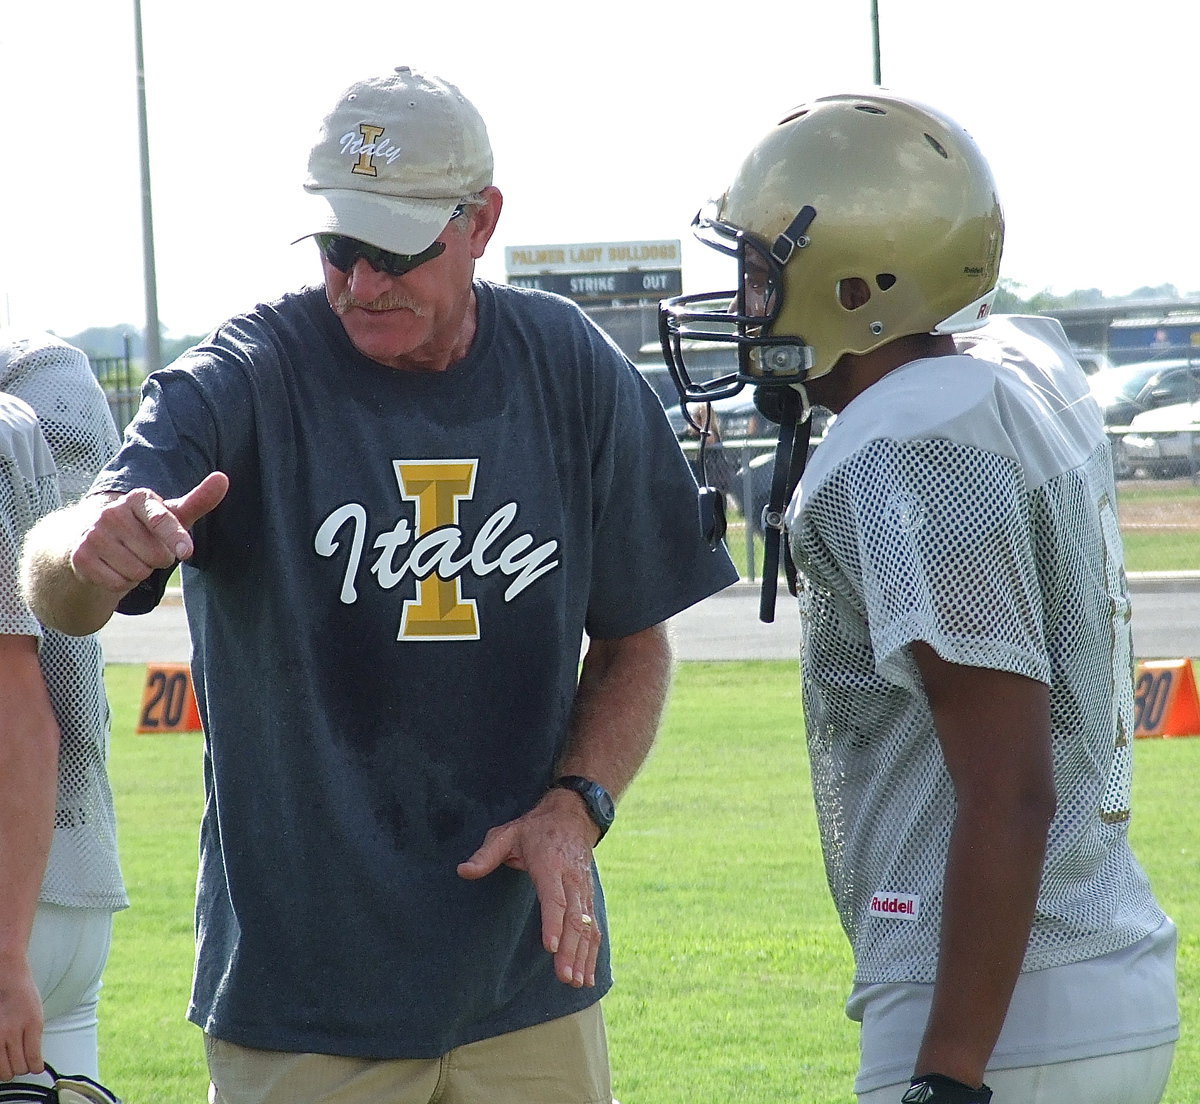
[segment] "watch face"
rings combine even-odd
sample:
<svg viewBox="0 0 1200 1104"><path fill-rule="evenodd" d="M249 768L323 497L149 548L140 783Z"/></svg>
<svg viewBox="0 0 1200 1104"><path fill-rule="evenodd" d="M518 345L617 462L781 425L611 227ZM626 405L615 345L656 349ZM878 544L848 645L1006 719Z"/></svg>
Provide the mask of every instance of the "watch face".
<svg viewBox="0 0 1200 1104"><path fill-rule="evenodd" d="M593 821L601 828L602 834L611 826L615 818L615 804L611 795L601 784L580 776L569 775L559 779L555 784L576 791L583 800Z"/></svg>
<svg viewBox="0 0 1200 1104"><path fill-rule="evenodd" d="M599 815L611 823L615 816L615 805L609 792L597 784L592 791L593 798Z"/></svg>

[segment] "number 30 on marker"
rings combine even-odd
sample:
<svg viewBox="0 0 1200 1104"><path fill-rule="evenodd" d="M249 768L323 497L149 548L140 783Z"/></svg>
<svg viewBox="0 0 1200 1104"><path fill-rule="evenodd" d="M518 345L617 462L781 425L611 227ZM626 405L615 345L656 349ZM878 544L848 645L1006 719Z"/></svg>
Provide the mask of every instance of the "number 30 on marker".
<svg viewBox="0 0 1200 1104"><path fill-rule="evenodd" d="M1135 676L1135 736L1140 737L1160 736L1165 737L1200 735L1200 704L1197 697L1197 688L1191 659L1138 661Z"/></svg>

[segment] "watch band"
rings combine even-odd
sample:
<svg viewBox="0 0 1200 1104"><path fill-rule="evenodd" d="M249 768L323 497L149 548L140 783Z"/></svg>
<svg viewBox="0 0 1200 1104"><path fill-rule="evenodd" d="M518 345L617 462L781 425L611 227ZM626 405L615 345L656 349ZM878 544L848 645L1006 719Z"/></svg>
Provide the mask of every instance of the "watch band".
<svg viewBox="0 0 1200 1104"><path fill-rule="evenodd" d="M590 817L600 831L599 840L603 838L615 819L615 804L610 794L600 783L579 775L564 775L555 781L554 786L572 790L580 795Z"/></svg>

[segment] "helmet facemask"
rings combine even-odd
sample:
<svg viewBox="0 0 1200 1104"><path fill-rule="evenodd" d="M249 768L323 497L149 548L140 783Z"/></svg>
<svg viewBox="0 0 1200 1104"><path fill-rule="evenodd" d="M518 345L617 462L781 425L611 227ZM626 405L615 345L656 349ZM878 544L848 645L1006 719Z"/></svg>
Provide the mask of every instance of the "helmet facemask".
<svg viewBox="0 0 1200 1104"><path fill-rule="evenodd" d="M685 295L665 300L660 304L659 329L663 355L686 412L687 403L703 403L737 394L746 386L790 386L803 383L813 362L810 348L796 336L773 336L772 330L782 304L784 267L808 242L806 231L816 214L811 207L804 207L771 246L723 220L711 209L699 212L691 225L698 240L737 261L738 290ZM696 378L688 364L687 349L690 341L733 345L736 353L736 370L713 379Z"/></svg>

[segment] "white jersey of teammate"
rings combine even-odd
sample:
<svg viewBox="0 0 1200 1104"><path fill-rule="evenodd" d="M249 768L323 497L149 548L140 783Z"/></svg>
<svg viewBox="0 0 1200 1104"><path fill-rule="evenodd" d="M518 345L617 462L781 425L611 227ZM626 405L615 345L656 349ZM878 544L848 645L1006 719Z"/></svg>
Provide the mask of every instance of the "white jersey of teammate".
<svg viewBox="0 0 1200 1104"><path fill-rule="evenodd" d="M1173 933L1128 845L1133 714L1130 607L1117 522L1111 455L1100 414L1058 322L1040 318L999 318L958 340L962 355L919 360L894 370L847 405L812 458L786 516L792 553L800 572L804 695L811 767L827 877L856 961L856 991L847 1010L858 1020L873 997L899 999L903 1022L928 995L936 972L947 844L955 813L955 796L909 645L924 640L949 662L1015 672L1050 686L1054 776L1059 801L1024 969L1046 980L1066 968L1121 954L1158 932L1161 965L1169 981ZM1028 1036L1012 1015L995 1057L1018 1066L1112 1046L1057 1030L1031 1055ZM890 1038L891 1053L864 1054L858 1092L883 1083L916 1054L913 1041ZM1155 1032L1170 1037L1174 994L1169 985ZM918 1041L925 1017L917 1014L913 1028Z"/></svg>
<svg viewBox="0 0 1200 1104"><path fill-rule="evenodd" d="M30 470L17 462L20 456L31 462L35 455L19 449L10 427L0 497L4 555L0 573L0 633L39 636L41 667L61 733L58 796L53 842L40 900L69 907L119 910L128 904L119 864L113 801L106 770L109 734L108 706L103 689L103 661L100 643L96 636L73 637L41 627L18 593L16 558L25 532L43 514L84 494L98 470L116 449L120 441L105 396L82 352L46 334L20 338L0 333L0 390L25 401L35 415L54 462Z"/></svg>

